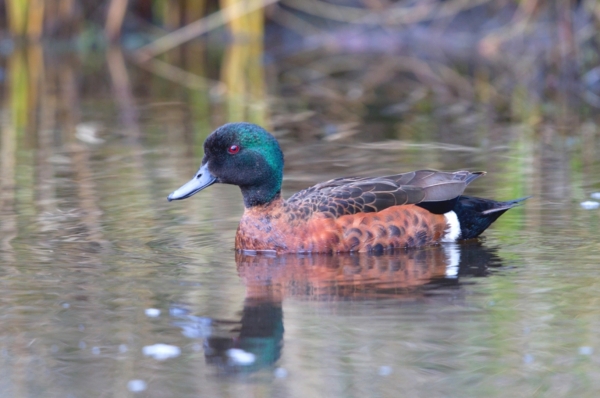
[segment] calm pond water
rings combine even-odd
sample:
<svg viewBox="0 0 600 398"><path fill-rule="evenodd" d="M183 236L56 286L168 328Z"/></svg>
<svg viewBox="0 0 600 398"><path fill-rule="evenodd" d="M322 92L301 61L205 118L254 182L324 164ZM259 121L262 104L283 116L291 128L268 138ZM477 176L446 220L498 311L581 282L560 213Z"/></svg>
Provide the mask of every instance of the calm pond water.
<svg viewBox="0 0 600 398"><path fill-rule="evenodd" d="M119 50L88 54L54 53L31 47L2 58L2 92L0 158L0 371L0 397L101 397L124 396L171 397L362 397L596 396L600 388L600 263L599 209L586 210L579 204L600 190L596 113L566 106L559 96L543 103L519 88L500 105L482 97L442 92L396 72L394 56L316 54L270 59L264 67L256 60L261 48L236 46L222 50L193 51L143 66L128 62ZM284 195L334 176L375 175L423 168L487 170L489 174L468 188L469 194L505 199L534 195L522 206L507 213L477 241L374 256L370 255L251 257L232 251L236 226L244 208L237 187L215 186L186 201L167 203L167 194L188 180L197 169L205 136L225 121L261 122L279 137L286 155Z"/></svg>

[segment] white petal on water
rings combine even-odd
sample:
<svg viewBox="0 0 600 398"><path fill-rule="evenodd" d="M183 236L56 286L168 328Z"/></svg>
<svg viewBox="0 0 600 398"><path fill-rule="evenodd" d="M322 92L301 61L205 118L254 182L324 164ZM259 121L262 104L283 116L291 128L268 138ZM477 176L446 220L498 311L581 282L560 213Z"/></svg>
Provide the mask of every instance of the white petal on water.
<svg viewBox="0 0 600 398"><path fill-rule="evenodd" d="M80 140L87 143L92 144L99 144L104 142L105 140L96 136L99 130L99 125L95 123L81 123L75 126L76 131L75 136Z"/></svg>
<svg viewBox="0 0 600 398"><path fill-rule="evenodd" d="M378 374L381 376L387 376L391 375L392 371L392 368L389 366L381 366L378 371Z"/></svg>
<svg viewBox="0 0 600 398"><path fill-rule="evenodd" d="M177 307L173 307L169 309L169 314L172 316L179 317L184 316L189 314L189 310Z"/></svg>
<svg viewBox="0 0 600 398"><path fill-rule="evenodd" d="M279 367L277 368L276 368L274 372L274 376L277 378L283 378L287 377L288 373L288 372L285 368Z"/></svg>
<svg viewBox="0 0 600 398"><path fill-rule="evenodd" d="M255 362L256 358L253 353L247 352L241 349L232 348L227 351L227 354L232 364L237 365L245 366L250 365Z"/></svg>
<svg viewBox="0 0 600 398"><path fill-rule="evenodd" d="M589 210L596 209L600 207L600 203L595 201L583 201L585 202L581 202L580 204L583 209Z"/></svg>
<svg viewBox="0 0 600 398"><path fill-rule="evenodd" d="M128 351L128 348L126 344L120 344L118 349L120 353L124 353Z"/></svg>
<svg viewBox="0 0 600 398"><path fill-rule="evenodd" d="M161 311L160 309L153 308L149 308L145 310L145 312L146 316L151 317L157 317L160 315Z"/></svg>
<svg viewBox="0 0 600 398"><path fill-rule="evenodd" d="M587 346L582 346L581 348L580 346L578 351L580 355L592 355L594 351L593 347Z"/></svg>
<svg viewBox="0 0 600 398"><path fill-rule="evenodd" d="M171 345L163 344L154 344L156 345L147 346L143 347L143 351L144 355L153 357L158 360L163 360L176 357L180 355L181 351L179 347Z"/></svg>
<svg viewBox="0 0 600 398"><path fill-rule="evenodd" d="M146 390L147 386L147 384L145 381L137 379L133 379L135 380L131 380L127 383L127 387L129 391L134 392L140 392Z"/></svg>

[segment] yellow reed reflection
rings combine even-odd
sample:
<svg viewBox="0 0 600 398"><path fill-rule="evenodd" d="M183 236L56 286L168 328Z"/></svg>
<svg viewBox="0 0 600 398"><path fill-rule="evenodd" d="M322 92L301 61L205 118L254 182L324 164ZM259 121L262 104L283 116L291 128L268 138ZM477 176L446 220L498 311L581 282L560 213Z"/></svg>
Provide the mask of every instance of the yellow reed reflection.
<svg viewBox="0 0 600 398"><path fill-rule="evenodd" d="M267 122L266 109L264 73L262 60L263 54L264 11L260 9L243 15L230 21L228 25L233 37L233 42L227 47L221 72L222 80L227 86L227 121L247 121L265 126ZM244 8L252 5L253 1L245 0L221 0L222 8L235 6Z"/></svg>
<svg viewBox="0 0 600 398"><path fill-rule="evenodd" d="M224 59L222 70L222 79L227 87L226 101L227 111L227 121L247 121L267 127L266 96L264 84L264 75L262 61L262 43L258 42L235 43L228 46Z"/></svg>

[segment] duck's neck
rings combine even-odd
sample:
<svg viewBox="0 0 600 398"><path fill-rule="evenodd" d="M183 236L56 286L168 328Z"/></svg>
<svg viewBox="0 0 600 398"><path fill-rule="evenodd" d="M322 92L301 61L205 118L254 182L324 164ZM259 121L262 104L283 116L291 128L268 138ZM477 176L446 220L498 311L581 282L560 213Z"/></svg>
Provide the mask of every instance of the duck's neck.
<svg viewBox="0 0 600 398"><path fill-rule="evenodd" d="M281 187L281 183L275 184L271 184L267 183L259 186L247 187L240 186L241 189L245 206L248 209L258 206L265 206L276 201L281 200L281 195L280 191Z"/></svg>
<svg viewBox="0 0 600 398"><path fill-rule="evenodd" d="M275 213L277 213L282 210L286 207L285 200L278 194L274 199L267 203L253 206L246 206L245 215L252 215L253 218L259 216L261 217L269 215L269 217Z"/></svg>

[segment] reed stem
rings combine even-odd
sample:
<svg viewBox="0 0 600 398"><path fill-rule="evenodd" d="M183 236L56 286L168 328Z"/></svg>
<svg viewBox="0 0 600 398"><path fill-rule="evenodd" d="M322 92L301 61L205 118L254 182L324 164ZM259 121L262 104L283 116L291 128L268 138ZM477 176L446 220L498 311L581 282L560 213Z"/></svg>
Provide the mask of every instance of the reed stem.
<svg viewBox="0 0 600 398"><path fill-rule="evenodd" d="M24 35L26 31L27 23L27 16L28 0L7 0L6 4L7 8L8 23L10 32L13 37L25 36Z"/></svg>

